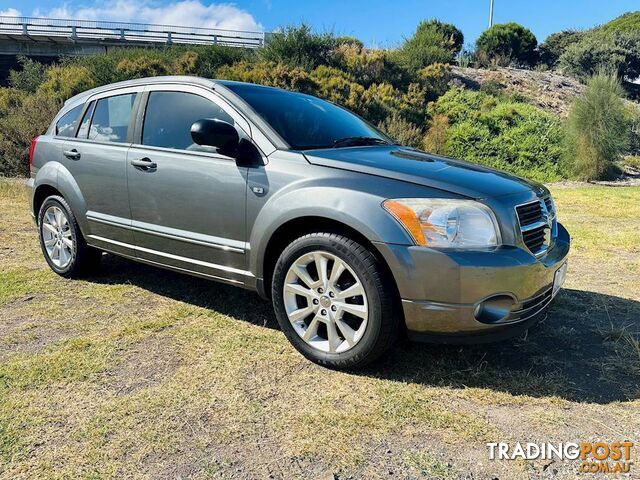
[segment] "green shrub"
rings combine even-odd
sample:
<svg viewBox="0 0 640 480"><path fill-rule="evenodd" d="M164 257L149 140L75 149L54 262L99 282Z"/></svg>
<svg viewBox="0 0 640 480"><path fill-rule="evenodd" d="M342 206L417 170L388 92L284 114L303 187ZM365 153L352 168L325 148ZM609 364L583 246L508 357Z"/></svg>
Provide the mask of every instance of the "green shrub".
<svg viewBox="0 0 640 480"><path fill-rule="evenodd" d="M397 53L400 62L410 71L415 72L429 65L436 63L452 63L459 52L462 44L462 33L452 25L444 24L436 20L422 21L418 26L413 36L405 40L405 41Z"/></svg>
<svg viewBox="0 0 640 480"><path fill-rule="evenodd" d="M27 92L34 93L37 89L46 79L46 66L39 62L30 59L26 57L19 57L18 62L20 66L20 70L11 70L9 76L9 84L13 87Z"/></svg>
<svg viewBox="0 0 640 480"><path fill-rule="evenodd" d="M448 64L434 63L418 71L418 76L422 85L425 87L428 100L434 100L446 92L452 79L451 66Z"/></svg>
<svg viewBox="0 0 640 480"><path fill-rule="evenodd" d="M365 90L363 86L355 82L353 77L342 71L332 67L320 66L311 73L311 79L315 82L317 95L335 103L339 104L353 110L358 110L361 104L363 94Z"/></svg>
<svg viewBox="0 0 640 480"><path fill-rule="evenodd" d="M73 65L61 66L56 65L47 69L46 74L46 79L38 88L38 93L45 97L57 100L62 102L73 96L96 86L95 81L90 72L86 67Z"/></svg>
<svg viewBox="0 0 640 480"><path fill-rule="evenodd" d="M629 147L630 120L622 98L623 90L615 75L601 73L590 78L584 93L573 102L566 126L565 164L575 178L583 180L595 180L605 178L611 170L613 165Z"/></svg>
<svg viewBox="0 0 640 480"><path fill-rule="evenodd" d="M287 65L264 62L252 63L244 61L235 64L219 68L216 75L217 78L231 80L247 82L259 84L308 93L314 93L316 89L316 85L307 72L301 68L291 68Z"/></svg>
<svg viewBox="0 0 640 480"><path fill-rule="evenodd" d="M402 145L410 146L416 148L420 148L422 140L423 132L419 127L403 118L397 114L393 114L378 124L378 128Z"/></svg>
<svg viewBox="0 0 640 480"><path fill-rule="evenodd" d="M430 106L430 111L434 119L438 118L427 132L423 146L436 153L442 153L466 160L500 169L541 181L557 180L560 176L559 163L562 151L562 129L558 119L538 108L521 102L503 101L484 93L465 90L461 88L453 88Z"/></svg>
<svg viewBox="0 0 640 480"><path fill-rule="evenodd" d="M21 93L6 91L14 89L0 89L0 100L3 104L0 108L6 108L0 112L0 175L7 176L28 175L28 155L31 139L36 136L45 132L51 121L61 106L60 102L55 98L40 93L28 95ZM7 102L7 97L13 98Z"/></svg>
<svg viewBox="0 0 640 480"><path fill-rule="evenodd" d="M486 64L493 63L499 65L508 65L512 64L528 66L532 66L536 64L537 60L537 51L536 53L537 42L536 38L532 32L526 28L516 23L512 22L511 23L497 24L482 33L476 42L476 54L480 62Z"/></svg>
<svg viewBox="0 0 640 480"><path fill-rule="evenodd" d="M446 155L446 145L449 127L449 119L446 115L436 114L432 120L429 129L423 139L422 143L422 147L425 151L441 155Z"/></svg>
<svg viewBox="0 0 640 480"><path fill-rule="evenodd" d="M544 42L539 47L539 55L541 64L545 65L549 68L554 68L558 63L560 56L566 51L569 46L579 42L584 35L583 32L572 30L568 30L560 32L554 33L548 36Z"/></svg>
<svg viewBox="0 0 640 480"><path fill-rule="evenodd" d="M308 25L303 24L299 26L292 26L285 28L282 32L274 33L265 46L259 53L262 58L269 62L281 63L293 67L297 67L310 70L320 65L326 65L330 63L336 43L336 38L329 33L320 34L314 33Z"/></svg>
<svg viewBox="0 0 640 480"><path fill-rule="evenodd" d="M145 57L138 57L133 59L126 58L122 60L117 64L116 69L124 75L128 79L140 78L167 75L169 69L167 64L158 59Z"/></svg>
<svg viewBox="0 0 640 480"><path fill-rule="evenodd" d="M394 85L398 85L402 83L402 75L397 66L392 61L387 52L382 50L365 49L354 43L344 43L335 48L333 62L336 67L346 71L354 77L363 86L368 87L374 83L382 83L386 82Z"/></svg>
<svg viewBox="0 0 640 480"><path fill-rule="evenodd" d="M159 49L136 49L119 48L113 49L104 54L70 58L64 60L63 65L81 66L87 69L97 85L102 85L137 77L150 73L166 71L172 74L184 74L195 75L207 78L215 78L215 72L222 66L254 58L255 53L239 48L214 45L208 46L175 46Z"/></svg>
<svg viewBox="0 0 640 480"><path fill-rule="evenodd" d="M595 31L587 33L577 42L569 46L561 56L559 62L560 68L569 74L581 79L586 80L599 72L604 71L615 73L621 79L625 78L634 79L640 76L640 31L618 32L609 34L599 31Z"/></svg>
<svg viewBox="0 0 640 480"><path fill-rule="evenodd" d="M356 37L350 36L340 36L335 39L335 43L336 47L345 45L349 45L355 47L359 49L364 49L364 43Z"/></svg>
<svg viewBox="0 0 640 480"><path fill-rule="evenodd" d="M600 29L606 33L627 32L640 31L640 12L628 12L605 24Z"/></svg>

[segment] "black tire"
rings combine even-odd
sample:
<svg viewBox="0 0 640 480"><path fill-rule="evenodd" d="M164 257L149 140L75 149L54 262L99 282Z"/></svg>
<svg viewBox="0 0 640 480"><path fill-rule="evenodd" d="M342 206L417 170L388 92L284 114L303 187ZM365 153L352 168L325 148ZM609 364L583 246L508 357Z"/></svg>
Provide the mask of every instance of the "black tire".
<svg viewBox="0 0 640 480"><path fill-rule="evenodd" d="M75 217L70 207L64 198L58 195L54 195L46 198L42 204L38 213L38 225L40 245L45 259L52 270L59 275L66 278L76 278L85 276L96 271L99 267L102 252L93 248L88 246L81 232ZM71 261L62 268L54 263L47 251L43 231L44 227L43 220L46 211L53 206L58 207L63 211L67 218L69 226L69 230L73 244L71 248Z"/></svg>
<svg viewBox="0 0 640 480"><path fill-rule="evenodd" d="M309 360L323 366L334 369L353 369L362 367L379 358L391 349L398 337L401 327L401 316L395 308L397 304L395 290L389 278L384 274L384 270L373 254L361 244L342 235L318 232L305 235L297 239L284 249L276 264L272 280L272 297L276 316L283 332L296 349ZM353 347L341 353L322 351L313 347L303 340L294 328L287 316L283 291L287 274L292 264L303 255L315 251L324 251L337 257L348 265L358 276L366 294L368 306L368 319L363 335Z"/></svg>

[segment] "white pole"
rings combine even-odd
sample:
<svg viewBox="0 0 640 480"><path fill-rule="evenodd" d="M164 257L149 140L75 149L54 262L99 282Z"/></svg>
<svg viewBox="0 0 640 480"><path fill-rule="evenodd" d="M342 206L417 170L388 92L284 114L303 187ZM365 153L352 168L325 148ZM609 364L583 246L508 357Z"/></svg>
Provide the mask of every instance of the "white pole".
<svg viewBox="0 0 640 480"><path fill-rule="evenodd" d="M491 28L493 24L493 16L494 4L494 0L490 0L490 5L489 24L489 28Z"/></svg>

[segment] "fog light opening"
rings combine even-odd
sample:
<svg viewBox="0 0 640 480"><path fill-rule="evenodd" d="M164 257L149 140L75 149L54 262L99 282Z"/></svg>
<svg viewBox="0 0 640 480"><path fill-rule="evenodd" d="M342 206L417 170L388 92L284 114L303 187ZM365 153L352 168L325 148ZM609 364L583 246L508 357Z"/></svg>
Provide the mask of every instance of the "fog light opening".
<svg viewBox="0 0 640 480"><path fill-rule="evenodd" d="M496 295L485 300L477 305L474 310L474 316L479 322L491 324L499 323L506 320L511 312L512 307L515 302L513 298L507 295Z"/></svg>

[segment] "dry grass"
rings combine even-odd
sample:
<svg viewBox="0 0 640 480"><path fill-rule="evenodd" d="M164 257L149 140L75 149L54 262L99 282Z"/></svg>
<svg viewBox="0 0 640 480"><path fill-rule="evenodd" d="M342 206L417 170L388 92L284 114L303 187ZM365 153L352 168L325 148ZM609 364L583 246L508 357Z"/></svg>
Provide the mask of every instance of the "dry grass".
<svg viewBox="0 0 640 480"><path fill-rule="evenodd" d="M135 264L106 256L102 273L83 281L66 281L49 272L40 254L23 184L0 180L0 478L280 478L315 478L333 474L357 478L544 478L544 465L487 461L486 441L573 441L591 438L633 437L640 429L638 330L640 326L640 188L568 187L554 191L562 219L573 233L575 245L567 288L554 305L548 320L524 337L503 344L472 347L402 345L386 360L361 373L334 373L306 362L292 349L277 329L269 305L248 292ZM556 465L562 478L575 476L575 464Z"/></svg>

